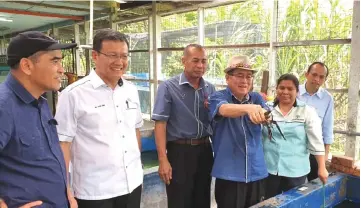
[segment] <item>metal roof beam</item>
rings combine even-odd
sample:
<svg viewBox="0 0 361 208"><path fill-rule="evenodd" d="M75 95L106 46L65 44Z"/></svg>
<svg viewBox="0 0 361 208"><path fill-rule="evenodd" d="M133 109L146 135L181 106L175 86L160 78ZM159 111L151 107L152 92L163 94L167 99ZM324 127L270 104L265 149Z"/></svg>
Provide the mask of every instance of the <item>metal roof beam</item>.
<svg viewBox="0 0 361 208"><path fill-rule="evenodd" d="M84 19L84 17L82 16L73 16L65 15L50 13L46 13L36 12L21 10L6 9L0 8L0 12L4 13L17 14L25 15L36 16L49 17L56 18L67 19L80 21Z"/></svg>
<svg viewBox="0 0 361 208"><path fill-rule="evenodd" d="M79 8L67 6L54 5L50 4L38 3L23 1L12 1L8 3L13 3L25 5L40 7L50 8L57 9L71 10L76 11L89 12L89 9Z"/></svg>

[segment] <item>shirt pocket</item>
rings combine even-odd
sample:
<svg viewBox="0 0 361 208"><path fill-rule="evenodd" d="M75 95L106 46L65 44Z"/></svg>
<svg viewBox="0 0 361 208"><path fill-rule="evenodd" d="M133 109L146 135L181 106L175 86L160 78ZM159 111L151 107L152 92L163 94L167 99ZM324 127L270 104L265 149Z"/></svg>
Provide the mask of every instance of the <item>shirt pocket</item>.
<svg viewBox="0 0 361 208"><path fill-rule="evenodd" d="M298 122L294 121L290 121L286 123L285 134L287 140L290 140L292 147L290 147L290 151L291 149L293 150L293 154L296 155L303 156L307 151L307 140L305 128L305 123L300 120Z"/></svg>
<svg viewBox="0 0 361 208"><path fill-rule="evenodd" d="M135 127L136 124L139 107L137 103L132 101L127 100L126 105L125 112L126 124L130 127Z"/></svg>
<svg viewBox="0 0 361 208"><path fill-rule="evenodd" d="M20 147L21 156L26 159L29 160L41 160L45 158L45 149L46 147L44 142L42 141L43 139L39 131L34 131L36 132L29 133L25 132L21 132L19 135Z"/></svg>

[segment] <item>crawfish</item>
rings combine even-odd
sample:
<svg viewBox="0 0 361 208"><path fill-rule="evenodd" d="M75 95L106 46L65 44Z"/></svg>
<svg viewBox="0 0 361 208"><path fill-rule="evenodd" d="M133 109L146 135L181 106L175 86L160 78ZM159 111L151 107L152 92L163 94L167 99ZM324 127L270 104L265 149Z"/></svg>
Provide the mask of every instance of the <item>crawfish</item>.
<svg viewBox="0 0 361 208"><path fill-rule="evenodd" d="M273 125L275 125L277 129L285 141L286 139L277 122L273 120L273 115L272 117L271 111L268 111L264 113L265 117L269 121L264 124L267 128L268 132L268 136L271 141L273 140L271 139L275 140L272 133L273 127Z"/></svg>

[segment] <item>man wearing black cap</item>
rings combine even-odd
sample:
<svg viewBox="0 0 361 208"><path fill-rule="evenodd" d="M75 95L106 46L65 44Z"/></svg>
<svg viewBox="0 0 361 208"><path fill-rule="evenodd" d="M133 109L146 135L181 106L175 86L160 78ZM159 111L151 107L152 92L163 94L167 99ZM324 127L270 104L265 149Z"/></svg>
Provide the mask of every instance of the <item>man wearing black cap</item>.
<svg viewBox="0 0 361 208"><path fill-rule="evenodd" d="M11 40L7 50L7 62L11 69L10 73L4 82L0 86L0 208L7 207L54 207L58 208L71 207L77 207L76 202L66 187L67 178L65 169L64 158L60 147L56 129L57 122L52 118L46 99L42 95L47 91L59 89L64 70L61 64L62 57L61 50L75 47L76 43L68 44L60 44L55 40L39 32L25 32L19 34Z"/></svg>

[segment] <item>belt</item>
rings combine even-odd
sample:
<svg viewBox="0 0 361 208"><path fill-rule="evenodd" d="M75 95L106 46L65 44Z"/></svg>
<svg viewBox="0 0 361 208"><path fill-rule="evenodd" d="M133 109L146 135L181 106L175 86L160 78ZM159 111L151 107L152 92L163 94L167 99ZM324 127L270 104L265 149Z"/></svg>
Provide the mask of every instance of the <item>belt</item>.
<svg viewBox="0 0 361 208"><path fill-rule="evenodd" d="M204 144L210 144L209 136L205 136L207 137L203 137L198 139L194 138L190 139L179 139L174 141L170 141L177 144L193 145L192 146Z"/></svg>

